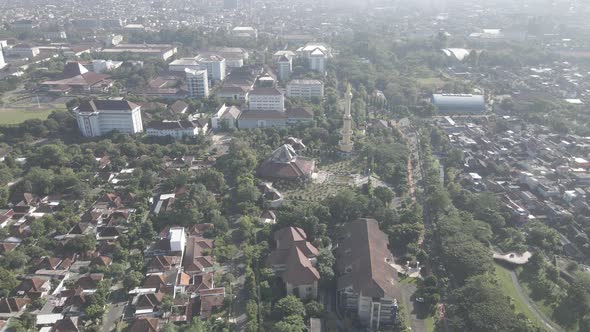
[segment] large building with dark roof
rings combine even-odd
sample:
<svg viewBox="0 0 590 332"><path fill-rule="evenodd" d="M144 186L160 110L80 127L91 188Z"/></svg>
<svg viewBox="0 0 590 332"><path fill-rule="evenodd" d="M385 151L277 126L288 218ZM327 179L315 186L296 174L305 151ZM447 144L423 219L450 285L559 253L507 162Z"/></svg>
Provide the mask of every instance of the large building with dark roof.
<svg viewBox="0 0 590 332"><path fill-rule="evenodd" d="M140 106L125 100L92 100L82 102L74 111L81 134L86 137L98 137L116 130L124 133L135 134L143 132L141 110Z"/></svg>
<svg viewBox="0 0 590 332"><path fill-rule="evenodd" d="M388 236L379 229L378 221L372 219L359 219L343 226L336 251L336 270L338 275L337 288L338 304L342 310L356 317L364 324L372 330L377 330L394 323L397 311L397 299L400 295L396 283L397 271L392 267L393 257L388 247L389 243Z"/></svg>
<svg viewBox="0 0 590 332"><path fill-rule="evenodd" d="M439 114L445 115L454 114L483 114L486 110L485 99L483 95L459 94L434 94L432 98L432 102Z"/></svg>
<svg viewBox="0 0 590 332"><path fill-rule="evenodd" d="M258 176L268 179L283 180L288 180L290 181L297 180L301 181L310 179L315 168L315 161L298 155L291 145L285 144L273 152L270 158L264 161L259 167L257 171Z"/></svg>
<svg viewBox="0 0 590 332"><path fill-rule="evenodd" d="M108 75L89 71L83 65L78 62L67 62L61 75L54 80L46 81L41 84L51 92L63 94L67 94L71 92L83 93L94 92L106 92L113 86L114 81L110 79Z"/></svg>

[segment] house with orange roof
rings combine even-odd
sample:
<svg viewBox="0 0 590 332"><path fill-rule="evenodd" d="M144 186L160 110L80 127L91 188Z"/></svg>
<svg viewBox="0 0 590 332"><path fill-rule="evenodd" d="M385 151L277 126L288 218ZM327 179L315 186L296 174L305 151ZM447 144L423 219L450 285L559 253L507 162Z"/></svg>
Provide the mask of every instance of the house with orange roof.
<svg viewBox="0 0 590 332"><path fill-rule="evenodd" d="M267 264L281 279L284 282L287 294L291 294L303 299L316 298L318 294L318 286L320 278L320 274L315 267L319 253L317 248L307 241L307 236L303 229L296 227L287 227L275 232L274 237L276 249L272 251L267 259Z"/></svg>

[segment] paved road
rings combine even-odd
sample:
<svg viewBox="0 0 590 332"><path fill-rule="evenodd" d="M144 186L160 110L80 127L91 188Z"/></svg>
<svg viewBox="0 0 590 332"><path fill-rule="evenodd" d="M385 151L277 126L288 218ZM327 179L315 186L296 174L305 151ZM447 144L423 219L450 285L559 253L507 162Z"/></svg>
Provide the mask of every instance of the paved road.
<svg viewBox="0 0 590 332"><path fill-rule="evenodd" d="M544 315L537 310L532 304L527 296L521 287L516 274L514 271L509 271L511 276L512 282L518 294L523 300L527 306L537 317L545 326L548 330L556 332L559 331L563 331L560 329L558 329L546 319Z"/></svg>
<svg viewBox="0 0 590 332"><path fill-rule="evenodd" d="M402 303L404 307L410 314L410 322L408 322L412 328L412 332L425 332L427 331L424 319L417 318L422 317L420 307L419 309L420 304L412 300L412 297L416 290L416 285L412 284L404 283L397 283L400 288L402 297Z"/></svg>
<svg viewBox="0 0 590 332"><path fill-rule="evenodd" d="M108 304L104 318L103 316L102 327L101 332L109 332L115 330L117 322L121 319L127 303L127 299L124 290L120 289L112 293L112 303Z"/></svg>

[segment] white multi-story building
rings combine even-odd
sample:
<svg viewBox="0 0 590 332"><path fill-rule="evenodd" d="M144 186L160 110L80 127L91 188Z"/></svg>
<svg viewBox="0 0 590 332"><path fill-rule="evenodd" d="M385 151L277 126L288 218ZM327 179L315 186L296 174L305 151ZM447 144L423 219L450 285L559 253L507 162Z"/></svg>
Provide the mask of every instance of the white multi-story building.
<svg viewBox="0 0 590 332"><path fill-rule="evenodd" d="M287 84L287 97L296 98L301 98L309 100L314 97L323 98L324 94L324 85L322 81L316 80L293 80Z"/></svg>
<svg viewBox="0 0 590 332"><path fill-rule="evenodd" d="M177 139L181 139L185 137L194 137L200 134L205 134L208 129L208 122L200 119L196 121L185 120L175 121L156 121L149 124L146 129L147 136L158 137L165 137L169 136Z"/></svg>
<svg viewBox="0 0 590 332"><path fill-rule="evenodd" d="M284 55L277 60L278 76L279 80L284 81L288 80L292 72L292 58L291 58Z"/></svg>
<svg viewBox="0 0 590 332"><path fill-rule="evenodd" d="M194 98L208 98L209 94L209 84L208 79L207 70L191 70L193 69L185 69L186 77L187 88L190 96Z"/></svg>
<svg viewBox="0 0 590 332"><path fill-rule="evenodd" d="M232 34L234 37L243 38L249 38L256 39L258 35L258 32L256 28L252 27L246 27L242 26L240 27L236 27L232 29Z"/></svg>
<svg viewBox="0 0 590 332"><path fill-rule="evenodd" d="M310 69L319 72L323 74L325 74L326 70L326 67L328 56L325 52L318 48L312 52L311 53L308 58Z"/></svg>
<svg viewBox="0 0 590 332"><path fill-rule="evenodd" d="M183 252L185 248L186 244L186 237L184 227L171 227L169 231L170 249L170 251L175 252Z"/></svg>
<svg viewBox="0 0 590 332"><path fill-rule="evenodd" d="M198 57L198 61L201 66L201 69L206 69L208 74L209 79L215 82L221 81L225 79L226 75L226 61L223 57L216 55L209 55L211 56Z"/></svg>
<svg viewBox="0 0 590 332"><path fill-rule="evenodd" d="M0 69L4 68L6 64L4 59L3 52L3 48L0 44Z"/></svg>
<svg viewBox="0 0 590 332"><path fill-rule="evenodd" d="M140 106L125 100L91 100L83 102L77 107L74 110L79 128L83 136L88 137L94 137L101 136L115 130L130 134L134 134L143 132L141 110Z"/></svg>
<svg viewBox="0 0 590 332"><path fill-rule="evenodd" d="M285 99L283 93L275 88L254 88L248 95L249 110L262 111L277 111L284 112L285 108Z"/></svg>
<svg viewBox="0 0 590 332"><path fill-rule="evenodd" d="M174 72L184 72L186 68L193 70L201 70L201 66L198 61L196 57L192 58L182 58L172 61L169 65L169 71Z"/></svg>
<svg viewBox="0 0 590 332"><path fill-rule="evenodd" d="M204 56L200 55L192 58L182 58L174 61L169 64L169 71L176 72L182 72L186 69L197 70L207 70L209 80L216 82L224 80L226 76L226 72L227 64L225 58L217 55L210 55Z"/></svg>

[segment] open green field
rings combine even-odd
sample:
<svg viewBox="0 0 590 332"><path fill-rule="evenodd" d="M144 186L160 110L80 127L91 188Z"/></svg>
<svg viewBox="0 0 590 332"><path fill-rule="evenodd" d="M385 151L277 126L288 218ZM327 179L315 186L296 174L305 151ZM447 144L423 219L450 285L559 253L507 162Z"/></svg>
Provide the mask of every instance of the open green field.
<svg viewBox="0 0 590 332"><path fill-rule="evenodd" d="M0 125L15 124L21 123L27 120L34 119L40 119L44 120L50 115L53 110L47 110L31 111L19 109L6 109L0 108Z"/></svg>
<svg viewBox="0 0 590 332"><path fill-rule="evenodd" d="M511 276L509 270L502 266L495 263L495 270L497 279L500 287L504 294L511 297L514 305L516 313L522 313L536 325L539 326L544 326L542 322L538 318L529 308L517 291L512 281Z"/></svg>
<svg viewBox="0 0 590 332"><path fill-rule="evenodd" d="M424 320L426 329L427 332L434 332L435 330L435 321L433 316L429 316Z"/></svg>

